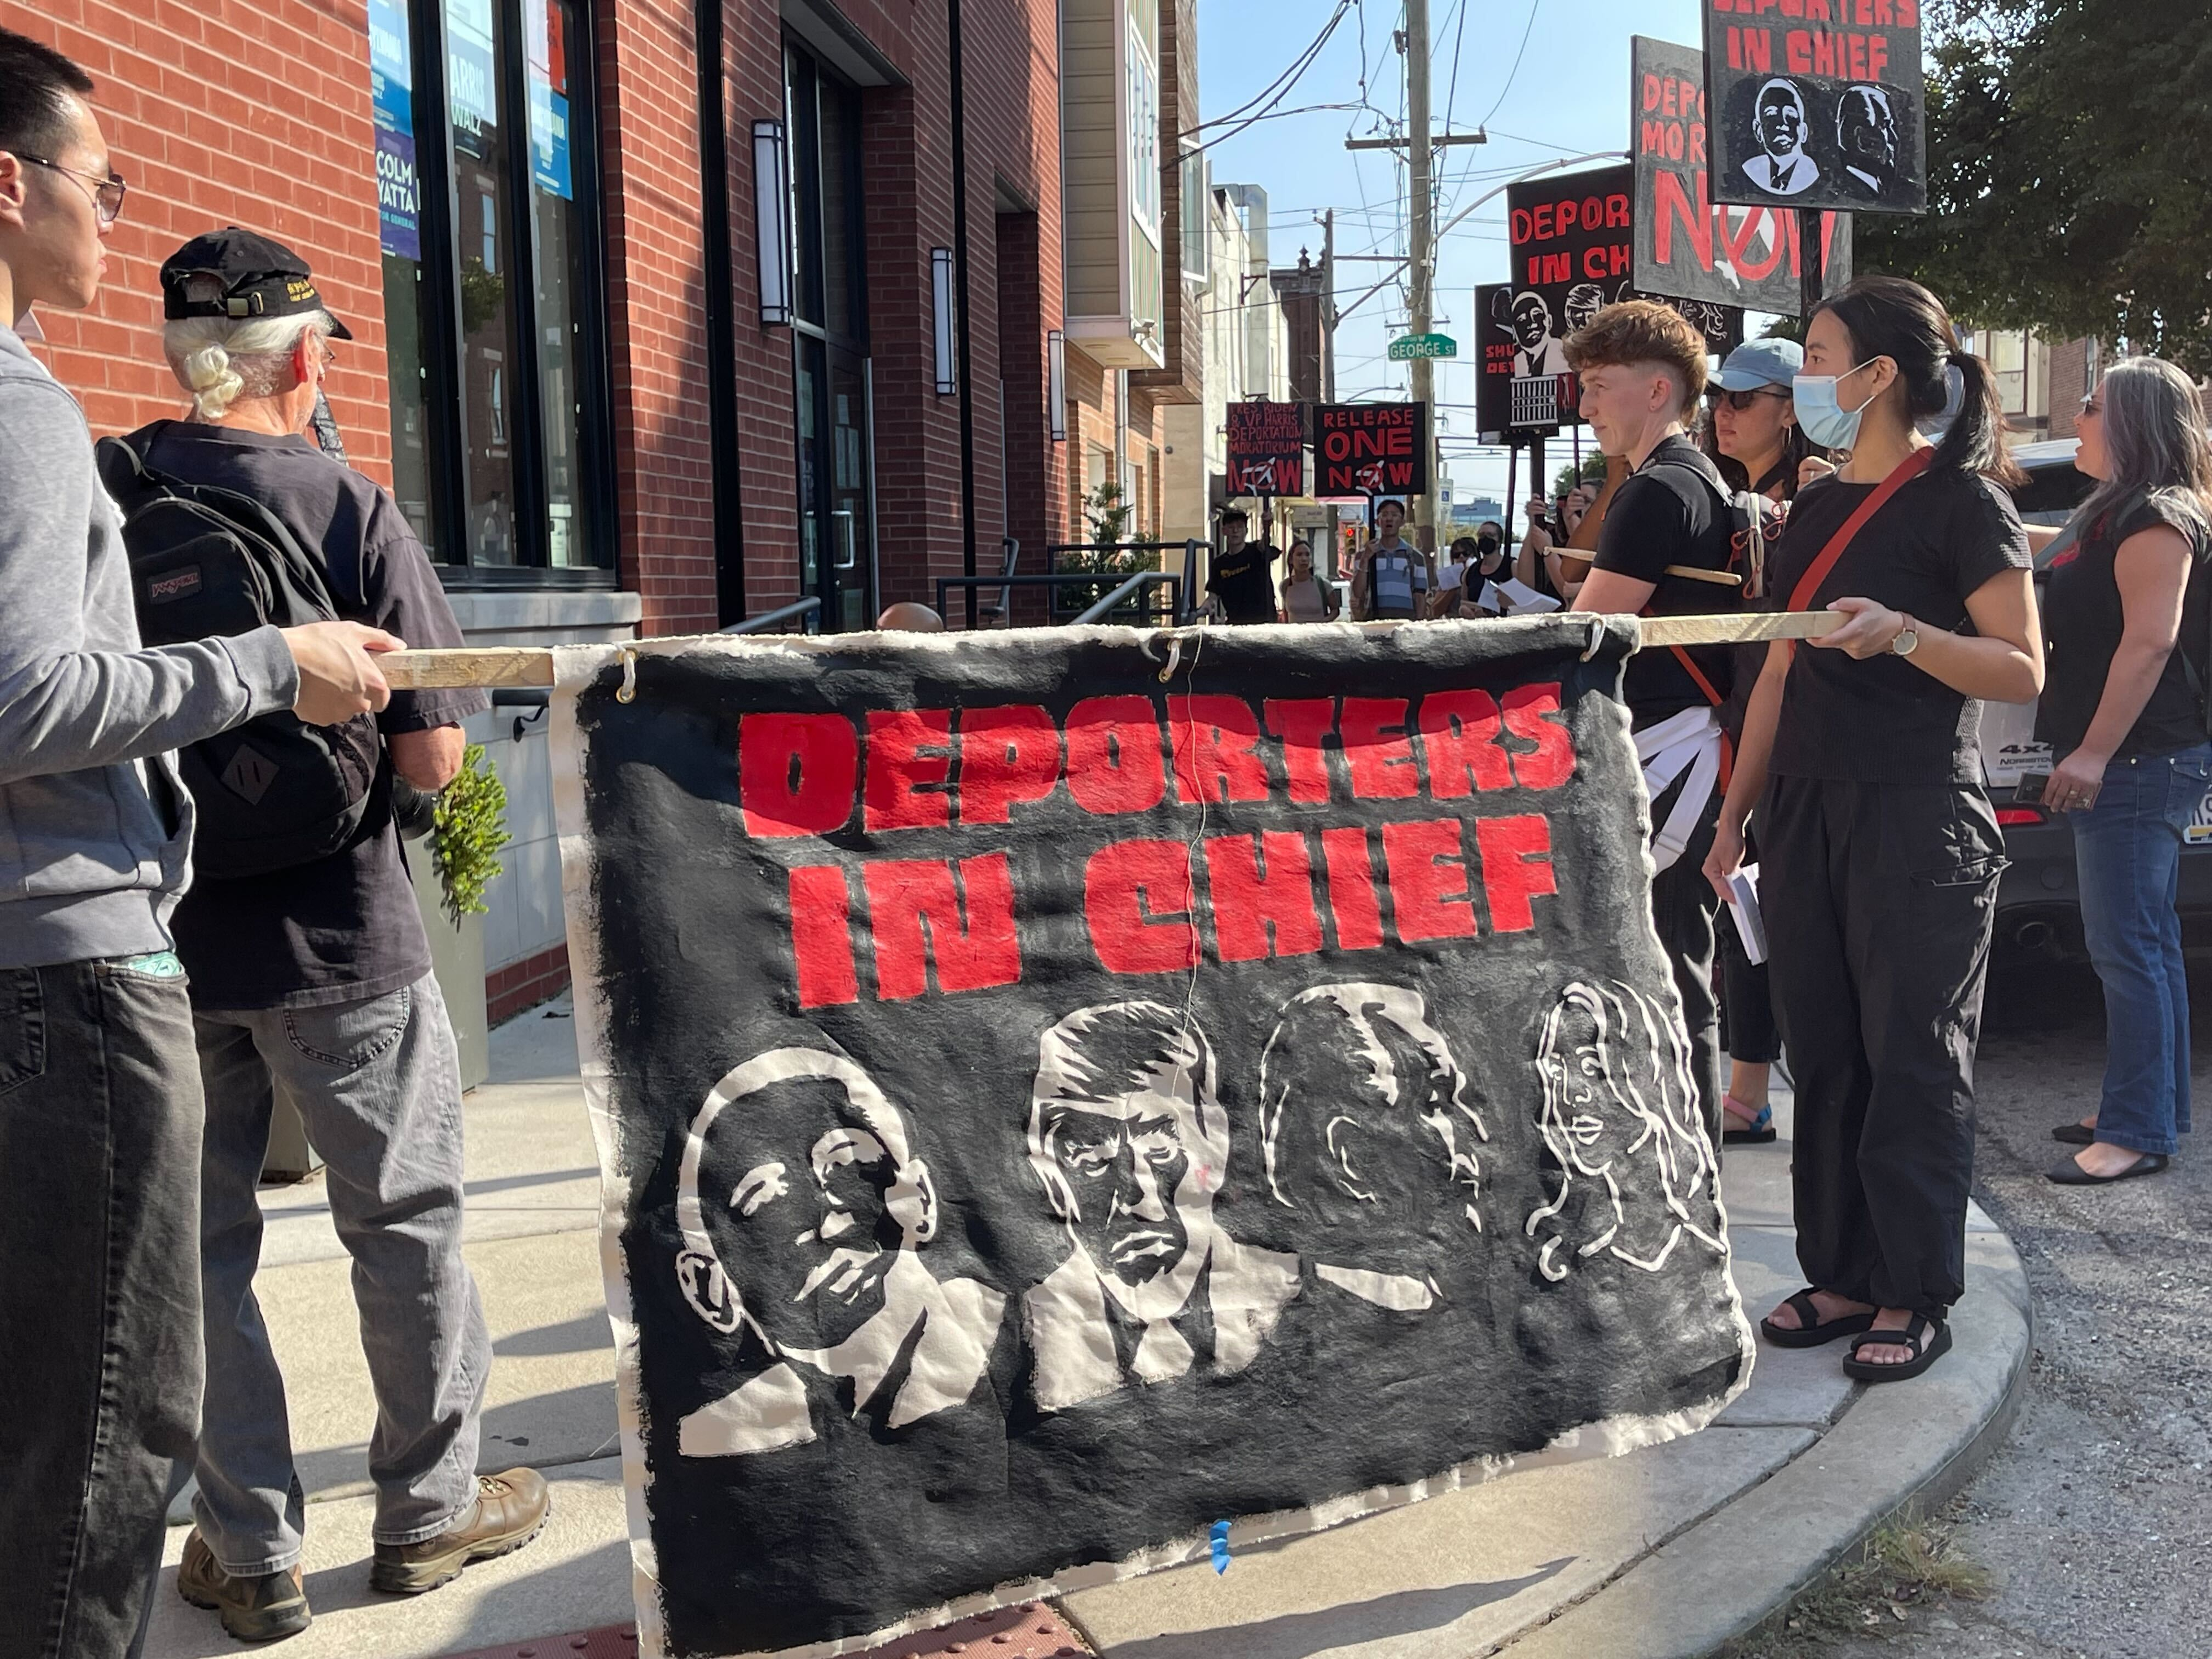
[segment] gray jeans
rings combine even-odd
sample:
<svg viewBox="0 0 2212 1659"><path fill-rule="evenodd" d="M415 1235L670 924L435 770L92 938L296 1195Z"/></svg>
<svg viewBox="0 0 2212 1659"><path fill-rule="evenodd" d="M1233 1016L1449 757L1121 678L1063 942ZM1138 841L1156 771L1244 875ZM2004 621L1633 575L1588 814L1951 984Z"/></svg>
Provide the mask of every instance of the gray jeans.
<svg viewBox="0 0 2212 1659"><path fill-rule="evenodd" d="M378 1410L368 1458L378 1495L374 1540L403 1545L435 1535L474 1500L480 1412L490 1363L490 1345L475 1284L462 1256L463 1134L457 1046L436 982L430 975L385 996L306 1010L194 1011L208 1109L202 1179L202 1256L209 1384L198 1454L195 1519L219 1564L234 1575L281 1571L299 1561L304 1519L281 1376L252 1289L263 1228L256 1193L276 1090L295 1105L326 1165L327 1194L338 1236L353 1258L353 1288Z"/></svg>

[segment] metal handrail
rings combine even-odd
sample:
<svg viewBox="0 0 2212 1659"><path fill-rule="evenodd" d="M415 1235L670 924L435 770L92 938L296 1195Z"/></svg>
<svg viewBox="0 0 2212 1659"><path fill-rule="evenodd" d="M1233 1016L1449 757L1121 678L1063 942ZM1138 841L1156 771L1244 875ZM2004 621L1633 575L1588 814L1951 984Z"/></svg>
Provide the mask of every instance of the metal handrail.
<svg viewBox="0 0 2212 1659"><path fill-rule="evenodd" d="M1016 570L1020 551L1019 539L1010 536L1001 538L1002 550L1001 577L1012 577ZM994 621L1003 617L1010 618L1012 588L1002 586L996 605L984 605L980 614L985 618Z"/></svg>
<svg viewBox="0 0 2212 1659"><path fill-rule="evenodd" d="M809 596L770 611L765 612L716 631L726 635L743 635L769 631L792 621L812 617L820 611L823 603L818 596Z"/></svg>
<svg viewBox="0 0 2212 1659"><path fill-rule="evenodd" d="M1146 586L1164 584L1176 588L1177 620L1181 620L1181 579L1176 573L1149 571L1136 573L1087 609L1072 619L1072 626L1103 622L1119 605L1135 599Z"/></svg>
<svg viewBox="0 0 2212 1659"><path fill-rule="evenodd" d="M940 615L949 615L949 596L954 589L973 590L998 586L1054 589L1073 586L1097 586L1107 578L1091 573L1058 573L995 576L946 576L935 579L938 610ZM1150 584L1172 587L1170 621L1179 623L1188 617L1182 580L1178 573L1150 571L1134 574L1147 579Z"/></svg>

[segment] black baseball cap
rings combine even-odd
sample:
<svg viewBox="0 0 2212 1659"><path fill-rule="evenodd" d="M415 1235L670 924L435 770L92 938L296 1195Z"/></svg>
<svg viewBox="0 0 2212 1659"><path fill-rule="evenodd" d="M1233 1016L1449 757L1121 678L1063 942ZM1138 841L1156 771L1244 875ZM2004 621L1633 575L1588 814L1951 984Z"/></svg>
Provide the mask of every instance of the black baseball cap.
<svg viewBox="0 0 2212 1659"><path fill-rule="evenodd" d="M164 318L173 320L198 317L274 318L328 311L313 280L309 267L292 250L272 240L234 226L191 239L165 262L159 271L164 295ZM343 341L353 338L345 325L331 314L332 337Z"/></svg>

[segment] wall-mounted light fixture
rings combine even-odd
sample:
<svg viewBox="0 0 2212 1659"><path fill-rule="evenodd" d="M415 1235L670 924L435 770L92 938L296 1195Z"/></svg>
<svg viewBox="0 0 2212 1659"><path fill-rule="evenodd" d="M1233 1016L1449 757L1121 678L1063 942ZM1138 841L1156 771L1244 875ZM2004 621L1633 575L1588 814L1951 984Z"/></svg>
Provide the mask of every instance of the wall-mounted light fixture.
<svg viewBox="0 0 2212 1659"><path fill-rule="evenodd" d="M790 232L788 176L784 125L781 120L763 119L752 123L760 321L763 327L789 325L792 319L792 252Z"/></svg>
<svg viewBox="0 0 2212 1659"><path fill-rule="evenodd" d="M935 392L939 396L949 396L956 391L954 313L954 252L949 246L932 249L931 253L934 331Z"/></svg>
<svg viewBox="0 0 2212 1659"><path fill-rule="evenodd" d="M1062 330L1048 331L1048 412L1050 437L1054 442L1065 442L1067 436L1066 407L1066 339Z"/></svg>

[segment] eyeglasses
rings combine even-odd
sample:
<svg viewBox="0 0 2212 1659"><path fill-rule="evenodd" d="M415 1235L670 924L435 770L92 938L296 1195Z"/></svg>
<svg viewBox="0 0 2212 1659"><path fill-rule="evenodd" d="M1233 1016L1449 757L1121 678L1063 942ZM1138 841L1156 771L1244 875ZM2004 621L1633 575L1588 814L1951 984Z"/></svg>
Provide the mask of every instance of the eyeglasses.
<svg viewBox="0 0 2212 1659"><path fill-rule="evenodd" d="M2099 417L2102 412L2102 404L2098 394L2094 392L2084 395L2080 403L2080 414L2084 416Z"/></svg>
<svg viewBox="0 0 2212 1659"><path fill-rule="evenodd" d="M120 215L127 191L127 184L119 173L111 173L104 177L64 166L49 159L18 151L15 153L19 161L48 168L93 186L89 192L100 223L113 223Z"/></svg>
<svg viewBox="0 0 2212 1659"><path fill-rule="evenodd" d="M1760 387L1745 391L1740 391L1713 387L1707 391L1706 398L1710 407L1717 407L1724 401L1733 410L1739 412L1749 410L1758 398L1764 397L1788 399L1791 395L1789 392L1772 387Z"/></svg>

